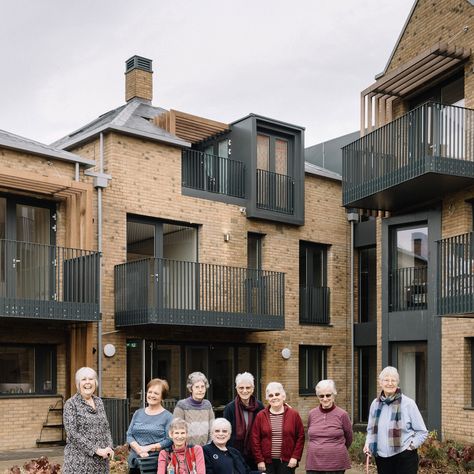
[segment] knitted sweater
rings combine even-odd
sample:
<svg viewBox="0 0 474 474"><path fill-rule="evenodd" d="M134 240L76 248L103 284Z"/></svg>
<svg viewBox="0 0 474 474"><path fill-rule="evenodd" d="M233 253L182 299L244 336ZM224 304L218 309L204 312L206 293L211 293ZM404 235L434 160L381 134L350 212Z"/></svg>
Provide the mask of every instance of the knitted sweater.
<svg viewBox="0 0 474 474"><path fill-rule="evenodd" d="M214 418L214 414L211 403L207 400L202 400L202 402L197 402L191 397L178 401L173 413L174 418L178 417L184 419L189 424L188 433L188 443L194 445L204 445L210 441L210 426Z"/></svg>
<svg viewBox="0 0 474 474"><path fill-rule="evenodd" d="M352 444L352 425L348 415L344 410L336 406L331 410L323 410L318 406L310 411L308 419L308 441L306 463L306 469L316 471L336 471L350 469L351 465L347 448Z"/></svg>

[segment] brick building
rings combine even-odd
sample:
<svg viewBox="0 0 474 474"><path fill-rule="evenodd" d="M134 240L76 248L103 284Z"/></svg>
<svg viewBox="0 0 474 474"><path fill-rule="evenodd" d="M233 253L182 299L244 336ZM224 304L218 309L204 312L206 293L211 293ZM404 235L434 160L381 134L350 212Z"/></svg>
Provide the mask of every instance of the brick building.
<svg viewBox="0 0 474 474"><path fill-rule="evenodd" d="M345 208L358 209L362 220L354 225L355 279L355 315L354 339L357 357L356 420L366 421L368 406L375 393L377 375L382 366L389 364L399 367L402 390L415 399L430 429L437 429L443 437L472 442L474 438L474 248L473 233L474 169L474 84L472 49L474 45L473 3L465 0L417 0L414 4L385 69L361 95L361 138L343 148L343 201Z"/></svg>
<svg viewBox="0 0 474 474"><path fill-rule="evenodd" d="M171 388L167 406L186 396L185 381L187 373L201 369L211 381L208 395L217 412L234 396L233 380L236 373L247 369L255 374L259 396L267 381L282 380L291 403L305 418L309 409L315 406L314 383L321 378L333 377L339 387L339 405L350 408L350 346L351 324L348 318L348 281L349 227L341 201L341 175L304 162L304 128L253 114L228 124L152 105L152 62L136 55L126 62L126 103L48 147L18 138L16 146L0 141L0 153L7 158L0 167L0 202L4 202L3 221L7 231L2 234L4 279L0 323L2 327L0 343L0 411L8 410L18 435L13 438L7 422L0 429L1 444L8 448L33 446L39 437L50 406L73 391L72 378L76 369L86 363L99 369L102 397L129 401L131 411L142 405L144 385L152 377L168 378ZM31 261L27 278L20 271L24 261L16 251L25 247ZM35 210L23 213L20 203L29 201ZM49 361L45 368L34 364L32 359ZM62 251L60 246L89 250ZM48 439L46 427L40 439Z"/></svg>

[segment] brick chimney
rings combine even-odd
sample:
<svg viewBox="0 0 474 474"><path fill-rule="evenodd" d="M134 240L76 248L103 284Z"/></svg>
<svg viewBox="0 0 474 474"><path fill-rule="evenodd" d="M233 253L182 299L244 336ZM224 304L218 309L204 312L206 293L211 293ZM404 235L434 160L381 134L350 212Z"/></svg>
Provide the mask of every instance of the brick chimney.
<svg viewBox="0 0 474 474"><path fill-rule="evenodd" d="M125 88L125 97L127 102L135 98L140 98L151 102L153 97L153 85L152 81L153 77L152 64L152 60L136 55L126 61L126 66L125 77L126 81Z"/></svg>

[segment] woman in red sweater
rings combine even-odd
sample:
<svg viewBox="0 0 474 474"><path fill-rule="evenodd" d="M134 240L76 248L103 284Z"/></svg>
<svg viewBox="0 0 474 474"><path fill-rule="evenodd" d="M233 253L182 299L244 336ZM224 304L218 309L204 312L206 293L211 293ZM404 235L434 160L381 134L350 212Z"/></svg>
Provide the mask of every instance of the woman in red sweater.
<svg viewBox="0 0 474 474"><path fill-rule="evenodd" d="M307 448L306 469L306 474L342 474L351 467L348 450L352 442L352 424L346 411L336 406L335 402L336 388L333 380L321 380L316 386L315 390L320 402L319 406L310 411L308 421L308 434L309 444Z"/></svg>
<svg viewBox="0 0 474 474"><path fill-rule="evenodd" d="M268 474L285 474L294 473L303 451L305 437L303 424L299 413L285 404L286 394L282 385L277 382L270 382L266 388L266 395L269 405L257 414L252 428L251 439L253 454L259 470Z"/></svg>

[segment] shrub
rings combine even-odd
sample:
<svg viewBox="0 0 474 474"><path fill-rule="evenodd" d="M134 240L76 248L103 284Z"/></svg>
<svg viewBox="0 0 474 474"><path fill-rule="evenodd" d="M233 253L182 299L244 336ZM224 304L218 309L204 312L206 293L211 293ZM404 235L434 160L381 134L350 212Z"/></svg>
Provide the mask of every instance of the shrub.
<svg viewBox="0 0 474 474"><path fill-rule="evenodd" d="M5 472L5 474L60 474L60 465L56 463L50 463L47 457L43 456L38 459L34 459L25 463L23 466L24 467L14 466Z"/></svg>

